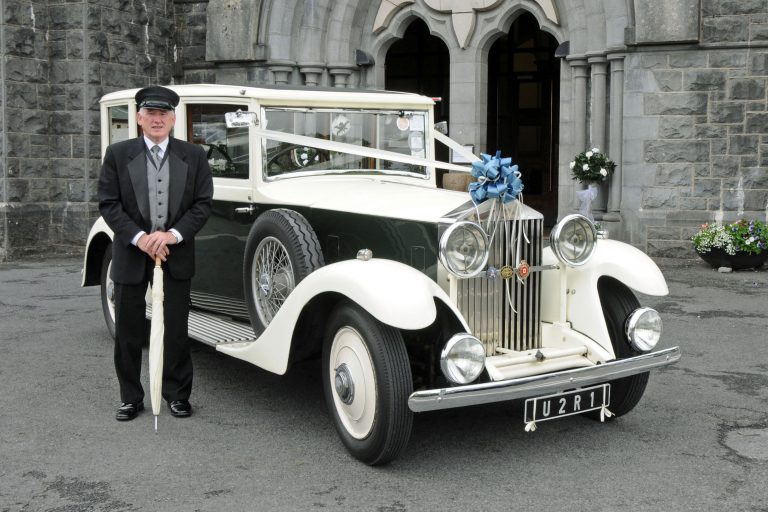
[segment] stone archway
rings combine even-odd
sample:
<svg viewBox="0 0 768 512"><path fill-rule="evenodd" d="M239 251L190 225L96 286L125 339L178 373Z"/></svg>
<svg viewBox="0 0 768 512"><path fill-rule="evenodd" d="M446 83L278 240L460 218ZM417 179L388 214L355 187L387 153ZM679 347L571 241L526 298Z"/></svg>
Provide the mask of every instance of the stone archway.
<svg viewBox="0 0 768 512"><path fill-rule="evenodd" d="M511 26L509 32L495 41L488 54L488 108L487 151L494 152L500 150L504 156L509 156L519 165L525 187L524 195L526 203L545 214L545 225L553 225L557 218L557 213L560 77L560 61L553 55L558 44L555 38L540 29L534 16L526 12L519 16Z"/></svg>
<svg viewBox="0 0 768 512"><path fill-rule="evenodd" d="M448 49L441 39L431 35L426 23L417 17L409 25L402 38L392 44L386 54L385 67L385 89L416 93L435 98L442 98L435 105L435 122L449 121L450 93L450 58ZM436 146L436 158L447 162L448 151L441 143ZM443 171L438 171L438 186L441 186Z"/></svg>

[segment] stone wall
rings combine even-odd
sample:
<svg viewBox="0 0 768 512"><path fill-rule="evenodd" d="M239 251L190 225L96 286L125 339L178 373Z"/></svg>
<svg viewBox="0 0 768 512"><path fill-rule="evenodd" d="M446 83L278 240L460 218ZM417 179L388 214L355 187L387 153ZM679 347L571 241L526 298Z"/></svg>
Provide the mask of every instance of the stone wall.
<svg viewBox="0 0 768 512"><path fill-rule="evenodd" d="M135 2L128 0L34 0L30 1L6 0L3 4L3 22L0 43L2 62L2 129L0 195L0 261L19 258L28 254L81 253L91 223L98 216L96 190L100 153L98 98L109 91L171 81L173 39L172 4L165 2Z"/></svg>
<svg viewBox="0 0 768 512"><path fill-rule="evenodd" d="M430 15L426 21L439 27L440 16L417 1L401 11L392 27L378 33L372 31L377 2L320 2L317 12L325 25L295 9L303 2L196 0L0 0L0 79L0 261L30 254L81 252L90 224L97 217L96 190L100 154L98 98L109 91L158 83L309 83L374 86L383 83L383 63L389 43L410 20L409 10L419 7ZM662 0L633 0L635 19L620 13L623 2L588 2L594 19L604 19L603 27L582 24L580 8L564 0L556 0L564 22L550 30L563 30L557 40L570 40L572 52L582 52L585 63L596 62L611 52L624 55L623 128L620 219L611 219L611 236L636 245L654 256L691 256L690 234L704 221L768 217L768 3L764 0L684 0L673 6ZM527 4L516 0L499 11L482 14L495 23L458 61L466 71L454 66L453 79L469 77L477 103L484 106L487 75L482 49L516 9ZM206 33L228 38L230 32L207 26L210 19L222 19L220 9L241 5L261 6L257 31L237 40L242 45L230 59L224 46L216 47ZM583 98L572 98L574 78L564 71L561 103L561 153L568 144L584 147L579 138L587 137L582 125L569 121L573 104L590 102L585 88ZM359 48L377 55L376 66L363 71L352 64L351 48ZM307 41L324 41L324 50L312 53L319 72L303 60ZM560 193L561 216L571 210L571 189ZM478 143L484 131L482 115L469 124ZM330 29L341 20L353 29L349 34ZM561 184L569 181L566 159L561 159ZM455 40L447 24L442 33L448 42ZM687 23L658 23L675 17L687 19ZM304 26L312 28L313 39L304 38ZM248 30L251 20L238 29Z"/></svg>
<svg viewBox="0 0 768 512"><path fill-rule="evenodd" d="M685 46L675 51L642 48L628 56L625 101L625 161L622 212L631 227L630 239L653 256L688 257L693 253L690 238L702 222L721 220L728 221L741 217L765 219L768 214L768 61L768 4L763 0L716 1L703 0L701 41L696 47Z"/></svg>
<svg viewBox="0 0 768 512"><path fill-rule="evenodd" d="M192 0L180 1L176 0L175 4L174 17L176 28L175 36L176 52L176 63L173 75L183 83L217 83L216 76L213 70L215 64L205 61L206 52L207 10L208 0Z"/></svg>

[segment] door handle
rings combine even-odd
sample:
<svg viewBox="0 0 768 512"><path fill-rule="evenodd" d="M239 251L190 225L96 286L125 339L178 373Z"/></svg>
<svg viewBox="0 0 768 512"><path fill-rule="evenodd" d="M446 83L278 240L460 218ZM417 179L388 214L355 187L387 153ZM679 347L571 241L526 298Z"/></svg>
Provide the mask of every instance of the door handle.
<svg viewBox="0 0 768 512"><path fill-rule="evenodd" d="M253 214L255 210L255 209L254 205L250 205L246 207L239 207L234 209L235 214L236 213L243 214Z"/></svg>

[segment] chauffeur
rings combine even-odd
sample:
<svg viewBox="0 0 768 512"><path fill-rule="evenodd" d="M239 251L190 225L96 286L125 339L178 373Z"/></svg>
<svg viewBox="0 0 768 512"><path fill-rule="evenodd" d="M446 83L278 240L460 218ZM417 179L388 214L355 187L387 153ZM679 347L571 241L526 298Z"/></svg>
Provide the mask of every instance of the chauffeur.
<svg viewBox="0 0 768 512"><path fill-rule="evenodd" d="M143 408L144 391L140 381L142 350L149 336L149 324L145 317L145 293L152 276L155 256L162 260L164 269L164 324L165 328L162 394L173 416L182 417L191 416L190 397L193 373L187 330L191 279L194 273L195 234L203 227L210 213L213 189L211 174L205 153L201 147L170 137L175 121L175 110L180 97L170 89L154 86L140 89L135 96L137 107L137 122L143 134L137 138L112 144L106 150L98 184L99 210L114 234L112 249L112 278L114 282L116 337L114 357L121 398L116 420L132 420Z"/></svg>

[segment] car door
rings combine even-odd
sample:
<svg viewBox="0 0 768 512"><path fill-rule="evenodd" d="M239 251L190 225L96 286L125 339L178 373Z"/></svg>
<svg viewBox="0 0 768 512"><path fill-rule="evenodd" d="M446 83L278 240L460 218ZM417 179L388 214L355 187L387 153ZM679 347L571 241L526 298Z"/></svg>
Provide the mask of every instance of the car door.
<svg viewBox="0 0 768 512"><path fill-rule="evenodd" d="M247 237L255 216L255 210L251 201L254 179L252 162L256 161L255 149L249 127L227 127L225 116L226 112L249 111L249 105L243 101L236 103L214 102L189 103L185 105L187 140L202 147L206 152L214 181L214 195L211 216L196 238L196 276L192 284L192 307L213 311L237 318L248 319L248 314L243 293L243 254Z"/></svg>

